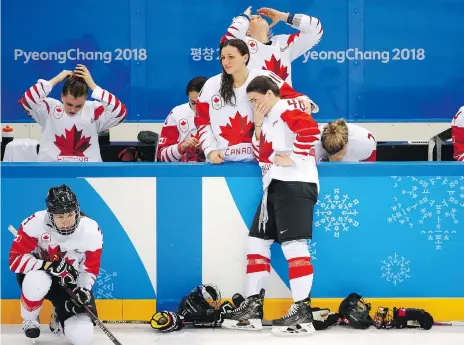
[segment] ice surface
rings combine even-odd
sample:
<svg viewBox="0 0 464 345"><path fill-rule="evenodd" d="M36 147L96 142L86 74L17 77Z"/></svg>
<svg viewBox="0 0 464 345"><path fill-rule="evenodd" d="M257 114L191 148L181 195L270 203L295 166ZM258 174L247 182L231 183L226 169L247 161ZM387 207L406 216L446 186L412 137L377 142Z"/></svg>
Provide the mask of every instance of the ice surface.
<svg viewBox="0 0 464 345"><path fill-rule="evenodd" d="M253 332L226 330L218 328L214 329L184 329L178 332L165 334L152 330L149 325L112 325L107 326L123 345L210 345L214 344L225 345L246 345L250 344L281 345L305 344L310 345L327 345L331 344L342 345L429 345L464 345L464 326L436 326L428 331L416 329L388 330L378 330L372 327L367 330L357 330L344 327L335 327L306 336L276 337L270 333L270 327L265 327L263 331ZM19 325L1 325L1 345L31 345L31 340L25 337L21 331ZM52 335L48 329L48 325L42 325L42 334L37 340L36 345L65 345L69 344L64 336ZM112 345L111 341L96 326L94 338L91 345Z"/></svg>

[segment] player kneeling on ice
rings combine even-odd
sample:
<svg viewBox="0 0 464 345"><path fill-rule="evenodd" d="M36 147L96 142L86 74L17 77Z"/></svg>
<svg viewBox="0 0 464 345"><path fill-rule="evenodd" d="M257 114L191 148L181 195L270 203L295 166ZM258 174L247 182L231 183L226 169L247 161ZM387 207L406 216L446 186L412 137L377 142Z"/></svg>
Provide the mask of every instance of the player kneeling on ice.
<svg viewBox="0 0 464 345"><path fill-rule="evenodd" d="M270 270L270 247L273 242L280 243L289 268L290 285L294 302L286 315L272 322L274 334L310 334L315 332L309 297L313 279L313 272L307 240L312 238L313 209L317 201L319 190L318 174L313 145L319 133L318 127L312 116L307 113L303 103L295 99L281 99L278 86L270 77L258 76L247 85L247 95L254 108L254 128L253 145L254 153L262 170L262 176L264 195L252 224L248 239L246 283L246 300L236 309L224 316L223 327L233 329L260 330L262 326L264 289Z"/></svg>
<svg viewBox="0 0 464 345"><path fill-rule="evenodd" d="M91 289L99 273L102 248L103 235L97 223L82 213L76 196L67 185L50 188L46 200L47 209L37 212L22 222L10 251L9 262L10 269L17 274L17 279L21 289L21 296L20 305L23 322L22 329L28 338L39 338L41 329L38 320L39 313L44 299L50 300L56 311L56 315L59 326L69 342L74 345L86 345L90 343L93 337L94 324L86 313L83 305L87 305L93 313L97 314L95 302ZM69 288L76 296L78 301L73 301L67 291Z"/></svg>

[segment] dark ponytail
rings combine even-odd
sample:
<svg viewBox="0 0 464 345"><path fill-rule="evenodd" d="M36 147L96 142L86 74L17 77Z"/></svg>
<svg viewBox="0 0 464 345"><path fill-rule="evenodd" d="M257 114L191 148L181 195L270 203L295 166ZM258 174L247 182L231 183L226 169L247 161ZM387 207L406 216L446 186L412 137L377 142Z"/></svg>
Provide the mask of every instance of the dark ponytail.
<svg viewBox="0 0 464 345"><path fill-rule="evenodd" d="M233 76L225 71L224 67L222 67L221 86L219 91L220 95L224 100L225 104L228 104L232 106L235 106L236 99L234 91L234 83ZM243 40L237 39L232 39L222 43L220 47L220 56L224 47L229 46L235 47L239 52L242 56L248 55L250 58L250 53L247 44ZM248 66L249 57L246 63ZM222 58L221 60L221 67L222 65Z"/></svg>

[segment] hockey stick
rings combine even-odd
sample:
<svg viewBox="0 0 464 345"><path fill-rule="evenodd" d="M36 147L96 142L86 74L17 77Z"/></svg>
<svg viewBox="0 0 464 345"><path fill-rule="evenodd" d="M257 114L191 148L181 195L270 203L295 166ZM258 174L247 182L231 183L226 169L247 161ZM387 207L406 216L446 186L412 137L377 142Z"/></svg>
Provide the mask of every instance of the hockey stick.
<svg viewBox="0 0 464 345"><path fill-rule="evenodd" d="M95 315L90 309L87 305L82 304L78 301L78 297L69 289L62 285L62 286L75 302L77 304L83 307L84 307L85 310L87 314L91 319L92 321L96 323L98 327L102 330L115 345L123 345L117 339L104 325Z"/></svg>
<svg viewBox="0 0 464 345"><path fill-rule="evenodd" d="M104 325L96 316L90 309L87 305L84 305L80 303L76 295L69 289L62 285L61 285L66 292L67 292L77 305L82 306L85 310L86 314L90 317L92 321L96 323L98 327L102 330L115 345L122 345L122 344ZM15 236L17 235L17 231L11 224L9 227L8 225L8 230Z"/></svg>

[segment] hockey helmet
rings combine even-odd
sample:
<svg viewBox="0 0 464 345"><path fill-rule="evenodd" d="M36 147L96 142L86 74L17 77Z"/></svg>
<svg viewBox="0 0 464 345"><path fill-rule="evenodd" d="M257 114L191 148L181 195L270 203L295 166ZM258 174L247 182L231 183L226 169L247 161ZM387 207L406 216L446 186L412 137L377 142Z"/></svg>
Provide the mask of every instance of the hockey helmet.
<svg viewBox="0 0 464 345"><path fill-rule="evenodd" d="M56 186L49 189L47 197L45 201L46 202L49 218L55 230L62 235L69 235L73 233L78 226L80 219L80 207L76 196L72 190L66 185ZM73 221L67 218L65 217L73 217Z"/></svg>
<svg viewBox="0 0 464 345"><path fill-rule="evenodd" d="M341 302L339 309L339 314L344 318L344 322L356 329L366 329L370 327L373 323L371 318L369 314L371 309L370 303L366 303L361 296L355 293L351 293L350 295Z"/></svg>

